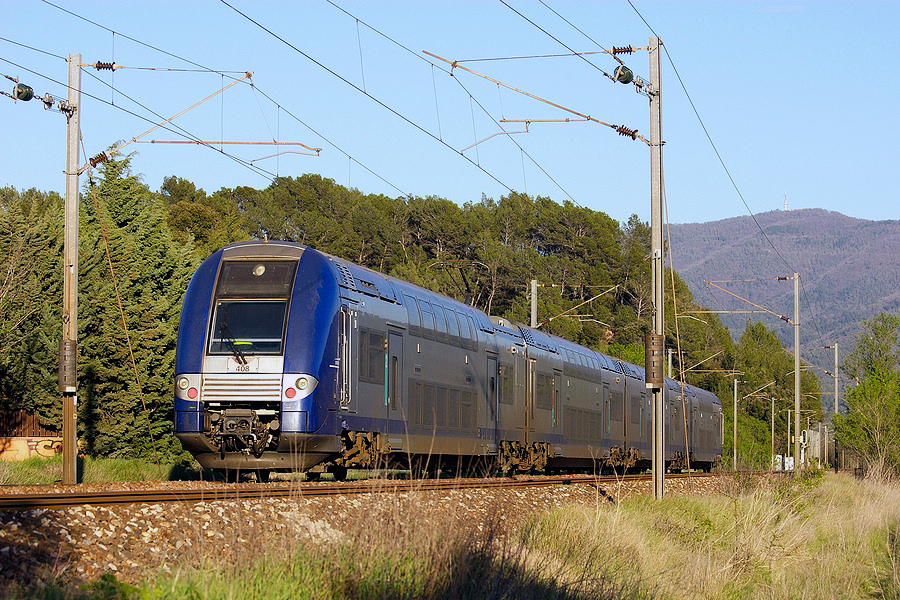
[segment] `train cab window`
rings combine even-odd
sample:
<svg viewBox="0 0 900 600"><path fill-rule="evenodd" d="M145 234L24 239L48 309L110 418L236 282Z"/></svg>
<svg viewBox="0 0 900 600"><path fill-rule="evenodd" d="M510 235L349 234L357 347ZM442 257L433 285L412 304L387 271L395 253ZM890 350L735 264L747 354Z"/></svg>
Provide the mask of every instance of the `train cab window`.
<svg viewBox="0 0 900 600"><path fill-rule="evenodd" d="M436 304L433 305L434 313L435 327L436 337L439 342L447 343L447 329L444 317L444 313L442 307Z"/></svg>
<svg viewBox="0 0 900 600"><path fill-rule="evenodd" d="M430 303L423 300L419 300L419 306L422 319L422 336L428 339L435 339L435 330L433 309Z"/></svg>
<svg viewBox="0 0 900 600"><path fill-rule="evenodd" d="M460 346L459 335L459 327L456 318L456 313L449 309L445 308L443 310L446 318L446 322L448 331L449 343L455 346Z"/></svg>
<svg viewBox="0 0 900 600"><path fill-rule="evenodd" d="M412 335L421 336L421 320L417 303L415 298L409 295L404 295L404 303L406 307L408 315L408 319L409 333Z"/></svg>
<svg viewBox="0 0 900 600"><path fill-rule="evenodd" d="M209 337L209 354L225 355L230 354L240 357L246 355L276 355L282 352L287 309L298 262L294 260L229 260L222 263L216 285L214 314Z"/></svg>
<svg viewBox="0 0 900 600"><path fill-rule="evenodd" d="M209 354L232 354L237 355L281 354L287 303L287 300L273 301L226 301L218 300L216 304L210 339Z"/></svg>

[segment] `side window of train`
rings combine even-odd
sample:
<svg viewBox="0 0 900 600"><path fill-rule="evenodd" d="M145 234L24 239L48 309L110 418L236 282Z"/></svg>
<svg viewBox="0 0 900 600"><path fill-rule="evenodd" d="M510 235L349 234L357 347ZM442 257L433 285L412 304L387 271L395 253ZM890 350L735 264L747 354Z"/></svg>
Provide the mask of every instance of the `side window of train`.
<svg viewBox="0 0 900 600"><path fill-rule="evenodd" d="M359 339L359 375L360 381L377 384L384 384L385 333L361 328Z"/></svg>
<svg viewBox="0 0 900 600"><path fill-rule="evenodd" d="M477 328L473 318L470 315L466 315L466 318L469 324L469 328L471 332L471 349L477 352L479 348L478 347L478 328Z"/></svg>
<svg viewBox="0 0 900 600"><path fill-rule="evenodd" d="M435 330L433 309L430 303L423 300L419 300L419 306L422 319L422 336L428 339L435 339Z"/></svg>
<svg viewBox="0 0 900 600"><path fill-rule="evenodd" d="M503 364L499 364L499 402L502 404L513 405L513 387L512 374L513 370L511 365Z"/></svg>
<svg viewBox="0 0 900 600"><path fill-rule="evenodd" d="M549 375L538 373L536 383L535 406L540 409L549 410L552 408L553 384L553 377Z"/></svg>
<svg viewBox="0 0 900 600"><path fill-rule="evenodd" d="M449 339L449 343L455 346L460 346L459 331L459 326L457 322L456 313L450 309L445 308L443 309L446 319Z"/></svg>
<svg viewBox="0 0 900 600"><path fill-rule="evenodd" d="M421 320L416 300L412 296L404 294L404 302L408 313L409 333L412 335L421 336Z"/></svg>
<svg viewBox="0 0 900 600"><path fill-rule="evenodd" d="M442 307L436 304L433 305L434 313L435 327L436 337L439 342L447 343L447 329L444 317L444 312Z"/></svg>

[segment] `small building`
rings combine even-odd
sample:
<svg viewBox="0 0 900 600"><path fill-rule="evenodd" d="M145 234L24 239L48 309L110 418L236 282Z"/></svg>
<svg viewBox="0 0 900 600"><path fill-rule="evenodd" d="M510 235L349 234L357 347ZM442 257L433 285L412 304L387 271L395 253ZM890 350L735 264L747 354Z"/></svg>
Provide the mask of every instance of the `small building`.
<svg viewBox="0 0 900 600"><path fill-rule="evenodd" d="M58 430L46 426L40 422L36 414L23 410L0 410L0 460L14 461L27 459L35 456L48 457L61 453L62 447L62 435Z"/></svg>

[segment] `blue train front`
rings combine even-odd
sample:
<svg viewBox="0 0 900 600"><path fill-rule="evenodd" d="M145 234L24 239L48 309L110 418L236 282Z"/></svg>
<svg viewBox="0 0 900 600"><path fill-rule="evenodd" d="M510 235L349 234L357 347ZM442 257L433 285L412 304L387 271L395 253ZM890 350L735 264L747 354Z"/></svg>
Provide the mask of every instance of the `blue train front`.
<svg viewBox="0 0 900 600"><path fill-rule="evenodd" d="M324 255L292 243L248 243L227 247L208 258L193 276L185 295L178 336L175 384L175 432L184 445L204 467L229 470L305 470L339 449L339 424L325 422L337 400L340 298L334 270Z"/></svg>

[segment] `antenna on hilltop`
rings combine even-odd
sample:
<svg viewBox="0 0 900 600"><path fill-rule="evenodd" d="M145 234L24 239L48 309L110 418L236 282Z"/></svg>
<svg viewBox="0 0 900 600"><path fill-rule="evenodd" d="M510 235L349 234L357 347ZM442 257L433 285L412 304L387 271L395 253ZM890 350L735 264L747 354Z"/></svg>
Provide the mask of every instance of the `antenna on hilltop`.
<svg viewBox="0 0 900 600"><path fill-rule="evenodd" d="M784 197L784 211L788 211L788 202L787 193L785 190Z"/></svg>

